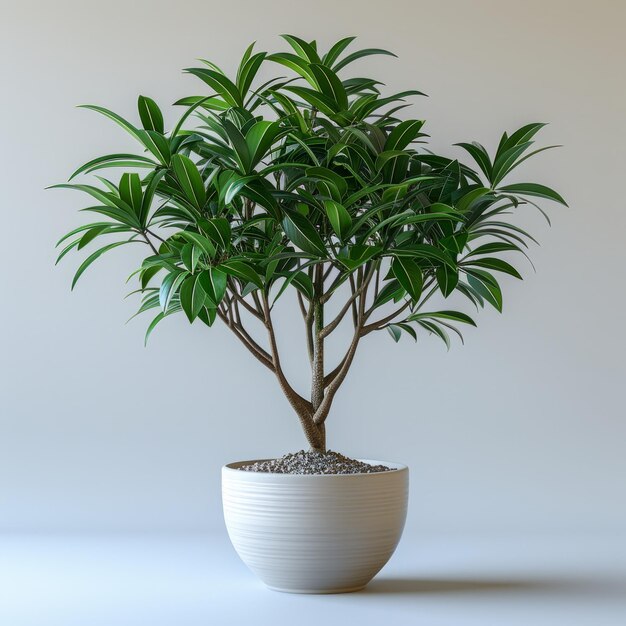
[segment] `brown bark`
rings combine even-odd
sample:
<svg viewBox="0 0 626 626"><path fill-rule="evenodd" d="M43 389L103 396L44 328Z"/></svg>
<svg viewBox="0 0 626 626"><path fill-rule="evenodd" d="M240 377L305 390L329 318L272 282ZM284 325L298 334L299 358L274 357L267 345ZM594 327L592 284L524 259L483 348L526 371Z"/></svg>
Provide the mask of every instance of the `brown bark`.
<svg viewBox="0 0 626 626"><path fill-rule="evenodd" d="M267 294L254 292L252 296L254 303L247 302L235 285L231 285L231 292L218 312L220 317L253 355L274 373L284 394L297 415L311 449L326 451L326 433L325 422L336 394L345 379L354 359L360 339L365 335L388 321L384 319L365 325L372 310L366 310L368 289L378 267L374 263L358 269L355 282L351 276L351 295L333 320L324 327L324 308L334 289L334 282L325 293L324 282L329 273L322 263L314 268L310 268L314 289L313 299L307 307L299 294L299 305L305 323L311 368L311 392L310 401L298 394L290 384L282 367ZM351 342L344 356L334 370L325 374L324 339L335 329L350 309L353 314L354 332ZM244 311L261 320L267 330L269 345L267 350L261 347L246 330L241 315Z"/></svg>
<svg viewBox="0 0 626 626"><path fill-rule="evenodd" d="M315 412L323 400L324 392L324 387L323 383L324 373L324 335L322 334L324 323L323 315L324 311L324 307L321 300L323 285L323 266L319 265L316 269L315 292L314 300L312 304L313 308L313 354L312 371L311 394L311 403Z"/></svg>
<svg viewBox="0 0 626 626"><path fill-rule="evenodd" d="M310 446L314 449L321 449L325 450L325 440L324 431L320 429L313 419L313 407L311 403L297 393L290 385L284 373L280 362L280 358L267 295L263 293L263 307L266 326L269 338L274 372L278 380L281 389L298 416Z"/></svg>

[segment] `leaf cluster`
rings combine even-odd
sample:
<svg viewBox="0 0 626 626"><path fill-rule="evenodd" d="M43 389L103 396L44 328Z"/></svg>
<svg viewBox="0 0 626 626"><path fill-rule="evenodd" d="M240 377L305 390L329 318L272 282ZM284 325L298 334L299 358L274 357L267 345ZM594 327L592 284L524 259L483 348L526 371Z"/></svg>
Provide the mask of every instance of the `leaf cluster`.
<svg viewBox="0 0 626 626"><path fill-rule="evenodd" d="M456 323L475 323L461 311L424 312L421 305L436 292L447 298L457 291L477 306L489 305L502 310L502 291L496 274L521 275L507 259L511 253L523 253L533 237L507 219L517 209L543 199L566 204L557 192L539 183L504 181L523 161L547 148L533 149L534 137L544 124L532 123L502 137L493 156L479 143L458 143L471 160L467 163L425 149L424 120L400 117L410 97L424 95L414 90L384 96L380 81L346 75L345 70L360 58L389 52L377 48L346 52L354 38L342 39L323 54L315 43L285 34L288 50L271 54L248 47L233 78L209 61L185 71L199 79L202 93L184 98L175 103L184 111L177 123L167 130L161 109L151 98L139 96L137 124L99 106L85 106L112 120L138 142L138 151L100 156L79 167L63 187L80 191L92 199L84 211L98 215L99 220L82 225L61 238L59 258L102 241L78 268L72 286L89 266L103 254L122 245L139 242L147 246L147 257L134 273L142 299L139 311L157 310L147 334L166 316L182 311L191 322L198 319L210 327L219 316L228 321L228 308L233 298L257 303L268 296L272 302L290 288L305 302L327 301L343 284L363 285L365 276L375 276L375 287L368 313L400 303L405 314L400 318L386 316L366 330L387 328L396 341L403 332L415 337L420 328L449 342L448 331L457 332ZM258 84L259 71L266 64L289 74ZM315 277L318 269L331 279L322 289ZM104 169L122 171L113 181L100 175ZM96 179L89 184L74 180L91 173Z"/></svg>

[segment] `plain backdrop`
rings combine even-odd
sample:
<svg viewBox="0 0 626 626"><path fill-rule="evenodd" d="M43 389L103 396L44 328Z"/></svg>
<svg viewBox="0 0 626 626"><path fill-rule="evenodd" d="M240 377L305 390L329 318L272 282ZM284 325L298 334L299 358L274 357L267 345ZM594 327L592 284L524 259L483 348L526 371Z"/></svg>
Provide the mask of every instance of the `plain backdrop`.
<svg viewBox="0 0 626 626"><path fill-rule="evenodd" d="M358 35L357 46L390 48L400 58L376 57L360 61L351 71L380 78L391 92L415 87L426 92L407 115L426 119L433 149L461 157L455 142L478 140L493 150L502 132L532 121L551 122L538 138L543 145L564 144L523 165L511 180L547 183L564 194L571 208L547 205L553 226L524 208L516 222L531 229L542 245L530 251L537 271L523 264L524 282L504 280L504 315L486 309L477 315L479 325L447 352L441 341L422 335L416 345L405 337L397 346L385 332L367 337L328 421L329 447L354 456L405 462L412 468L409 527L415 530L609 532L625 527L626 423L624 417L626 280L624 174L626 170L625 3L614 0L587 2L559 0L390 1L288 1L58 2L0 2L1 225L0 354L0 528L8 530L199 530L221 525L219 470L224 462L277 455L306 446L300 427L272 377L220 326L210 330L175 316L160 326L144 349L145 316L124 324L138 306L124 281L140 260L138 251L117 250L92 267L72 293L68 287L79 260L75 254L55 269L55 240L82 220L78 212L87 200L70 191L44 191L45 186L64 181L76 166L98 155L133 148L132 140L108 120L74 105L94 102L135 120L138 93L158 100L170 125L181 112L169 105L182 96L206 93L202 82L180 71L205 56L231 72L246 46L255 39L265 51L285 48L278 35L288 32L328 45L346 35ZM281 344L296 385L307 384L299 313L287 303L280 310ZM337 334L338 347L348 340L348 329Z"/></svg>

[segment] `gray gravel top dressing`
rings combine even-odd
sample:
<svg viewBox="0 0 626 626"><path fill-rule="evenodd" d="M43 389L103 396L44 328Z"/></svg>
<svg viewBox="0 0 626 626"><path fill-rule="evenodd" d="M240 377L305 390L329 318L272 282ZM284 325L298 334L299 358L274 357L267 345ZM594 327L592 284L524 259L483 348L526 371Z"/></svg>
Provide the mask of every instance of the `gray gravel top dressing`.
<svg viewBox="0 0 626 626"><path fill-rule="evenodd" d="M383 465L374 465L350 458L336 452L329 450L325 452L300 450L299 452L287 454L280 458L264 461L259 461L239 467L242 471L288 474L349 474L374 473L388 471L393 471L393 469Z"/></svg>

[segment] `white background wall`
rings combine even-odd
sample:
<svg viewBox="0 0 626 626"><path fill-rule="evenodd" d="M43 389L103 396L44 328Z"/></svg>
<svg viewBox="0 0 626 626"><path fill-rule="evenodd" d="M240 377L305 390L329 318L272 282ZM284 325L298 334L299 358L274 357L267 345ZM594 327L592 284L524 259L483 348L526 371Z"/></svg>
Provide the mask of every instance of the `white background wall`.
<svg viewBox="0 0 626 626"><path fill-rule="evenodd" d="M626 523L626 422L623 408L626 289L624 270L626 103L623 28L626 4L616 1L477 1L300 2L292 1L59 2L0 3L1 224L0 367L0 527L7 529L194 529L220 525L219 467L227 461L283 454L305 445L298 424L272 378L222 329L207 330L172 317L143 349L144 318L125 325L137 302L124 299L124 280L140 259L122 249L91 269L73 294L68 290L77 257L54 269L54 242L81 219L77 212L85 200L72 192L44 191L44 186L64 180L77 165L97 155L132 148L132 141L106 119L73 106L97 102L134 119L137 94L149 95L165 106L182 96L204 92L200 82L179 72L206 56L231 71L248 42L258 40L261 49L276 50L282 31L319 39L324 46L345 35L359 34L361 46L393 49L400 57L361 60L358 72L383 78L391 91L419 87L431 96L417 101L412 116L426 117L434 148L460 155L453 142L477 139L493 147L501 132L531 121L551 121L540 139L565 146L541 156L518 176L552 185L567 197L572 208L551 207L552 230L533 214L522 218L543 244L531 252L538 273L526 266L524 283L504 280L505 314L483 311L462 348L457 342L449 353L433 338L396 345L383 333L368 338L337 401L328 425L330 447L352 455L408 462L412 470L410 523L415 529L609 531ZM300 342L299 317L283 312L284 345ZM305 380L297 361L296 380Z"/></svg>

